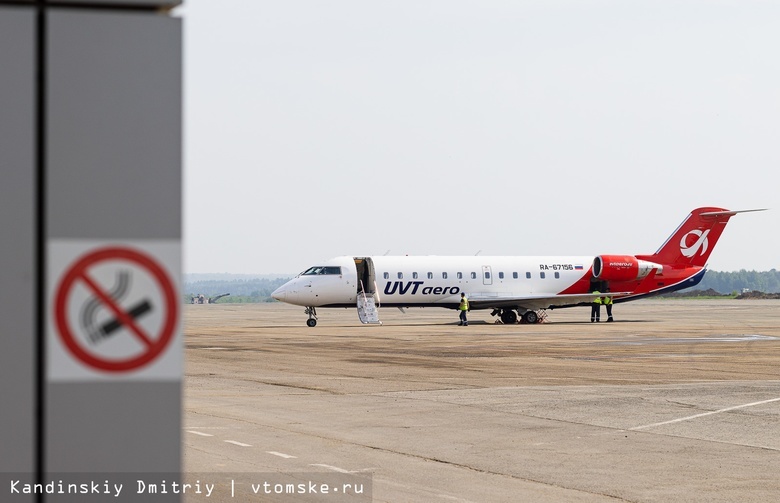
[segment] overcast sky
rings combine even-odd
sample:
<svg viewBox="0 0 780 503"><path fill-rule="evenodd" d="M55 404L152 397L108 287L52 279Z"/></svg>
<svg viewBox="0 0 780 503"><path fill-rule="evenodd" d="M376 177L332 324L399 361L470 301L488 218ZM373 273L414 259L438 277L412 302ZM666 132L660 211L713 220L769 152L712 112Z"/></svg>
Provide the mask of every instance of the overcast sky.
<svg viewBox="0 0 780 503"><path fill-rule="evenodd" d="M710 257L710 268L721 271L780 268L780 56L780 1L553 1L317 1L187 0L178 11L185 25L184 273L296 273L330 256L395 254L480 255L577 255L653 253L691 210L702 205L741 209L770 207L772 211L734 216Z"/></svg>

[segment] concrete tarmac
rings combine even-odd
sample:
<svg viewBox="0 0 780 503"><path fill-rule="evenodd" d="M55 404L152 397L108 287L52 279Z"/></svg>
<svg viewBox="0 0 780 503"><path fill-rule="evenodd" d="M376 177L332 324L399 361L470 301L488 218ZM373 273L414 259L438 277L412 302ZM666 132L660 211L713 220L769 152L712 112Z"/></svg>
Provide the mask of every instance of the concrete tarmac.
<svg viewBox="0 0 780 503"><path fill-rule="evenodd" d="M354 309L320 309L318 326L307 328L303 308L279 304L245 305L185 305L184 314L186 357L184 440L185 471L223 480L243 479L241 490L248 491L251 481L268 482L271 494L249 493L223 501L532 502L774 502L780 494L780 301L696 300L653 299L615 305L615 323L589 323L589 307L548 311L545 324L500 325L485 311L470 312L470 327L457 327L457 312L443 309L380 309L383 326L361 326ZM274 482L283 478L365 481L371 496L332 492L328 495L274 494ZM190 493L184 501L202 501Z"/></svg>

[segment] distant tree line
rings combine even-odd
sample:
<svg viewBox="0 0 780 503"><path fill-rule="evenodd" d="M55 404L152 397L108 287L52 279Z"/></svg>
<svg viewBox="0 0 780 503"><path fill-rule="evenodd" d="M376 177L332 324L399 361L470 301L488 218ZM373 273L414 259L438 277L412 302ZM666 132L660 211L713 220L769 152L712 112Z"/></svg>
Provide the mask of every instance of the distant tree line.
<svg viewBox="0 0 780 503"><path fill-rule="evenodd" d="M218 303L249 303L274 302L270 295L278 287L287 282L291 278L253 278L249 279L213 280L184 281L184 303L190 303L192 297L196 297L201 294L208 298L227 293L231 295L219 298Z"/></svg>
<svg viewBox="0 0 780 503"><path fill-rule="evenodd" d="M693 288L703 290L711 289L723 294L732 293L740 293L744 290L757 291L768 293L775 293L780 292L780 272L774 269L767 271L748 271L744 270L729 272L708 271L701 282Z"/></svg>

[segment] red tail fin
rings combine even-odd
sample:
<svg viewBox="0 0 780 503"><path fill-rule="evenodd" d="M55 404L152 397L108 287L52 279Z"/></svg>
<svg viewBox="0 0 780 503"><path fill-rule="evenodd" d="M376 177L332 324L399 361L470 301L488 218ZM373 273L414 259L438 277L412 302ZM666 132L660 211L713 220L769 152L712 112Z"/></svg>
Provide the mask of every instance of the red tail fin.
<svg viewBox="0 0 780 503"><path fill-rule="evenodd" d="M655 254L636 257L665 265L680 266L704 266L727 223L729 218L740 211L730 211L722 208L710 207L694 209L659 249Z"/></svg>

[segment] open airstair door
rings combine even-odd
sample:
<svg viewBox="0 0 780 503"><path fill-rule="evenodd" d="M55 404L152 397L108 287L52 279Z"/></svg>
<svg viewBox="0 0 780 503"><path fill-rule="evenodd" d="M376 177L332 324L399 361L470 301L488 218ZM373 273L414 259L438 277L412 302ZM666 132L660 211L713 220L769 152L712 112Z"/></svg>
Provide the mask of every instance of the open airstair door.
<svg viewBox="0 0 780 503"><path fill-rule="evenodd" d="M375 274L373 262L370 257L354 257L357 274L357 310L360 321L364 324L382 324L379 319L377 302Z"/></svg>

